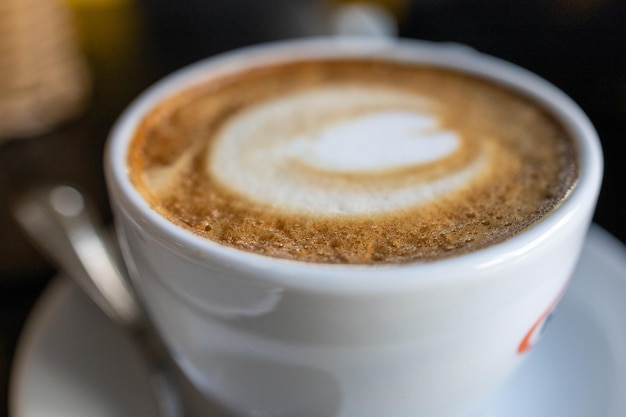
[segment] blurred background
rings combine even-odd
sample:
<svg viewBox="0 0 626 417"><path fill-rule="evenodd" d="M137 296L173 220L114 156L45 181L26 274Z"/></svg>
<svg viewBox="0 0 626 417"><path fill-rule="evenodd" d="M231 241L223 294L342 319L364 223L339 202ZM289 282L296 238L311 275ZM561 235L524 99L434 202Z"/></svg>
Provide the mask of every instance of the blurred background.
<svg viewBox="0 0 626 417"><path fill-rule="evenodd" d="M168 73L194 61L241 46L285 38L328 34L335 29L340 9L347 7L348 1L307 0L0 0L0 416L6 415L9 377L16 344L28 313L56 271L30 244L11 217L10 205L21 192L36 184L63 182L75 185L92 195L103 214L104 223L112 222L102 172L102 151L110 127L127 104L145 88ZM594 221L626 243L626 173L626 2L615 0L528 0L521 2L486 0L380 0L373 3L385 16L397 22L397 33L403 37L464 43L478 50L509 60L541 75L568 93L589 115L601 136L605 154L605 178Z"/></svg>

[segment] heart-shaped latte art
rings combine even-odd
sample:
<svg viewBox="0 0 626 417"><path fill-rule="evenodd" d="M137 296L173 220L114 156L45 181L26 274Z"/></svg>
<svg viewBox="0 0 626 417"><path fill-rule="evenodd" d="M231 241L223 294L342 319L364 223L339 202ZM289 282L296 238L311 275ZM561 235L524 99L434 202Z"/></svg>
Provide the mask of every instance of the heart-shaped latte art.
<svg viewBox="0 0 626 417"><path fill-rule="evenodd" d="M471 181L484 165L484 159L478 155L461 166L445 167L452 155L467 151L467 142L456 132L440 128L436 113L438 105L422 97L392 89L377 89L343 85L312 90L281 97L250 108L236 115L221 129L208 155L210 174L228 188L257 202L297 212L334 215L386 212L416 205L447 193ZM436 177L415 175L408 181L407 172L428 166L428 172L441 172Z"/></svg>

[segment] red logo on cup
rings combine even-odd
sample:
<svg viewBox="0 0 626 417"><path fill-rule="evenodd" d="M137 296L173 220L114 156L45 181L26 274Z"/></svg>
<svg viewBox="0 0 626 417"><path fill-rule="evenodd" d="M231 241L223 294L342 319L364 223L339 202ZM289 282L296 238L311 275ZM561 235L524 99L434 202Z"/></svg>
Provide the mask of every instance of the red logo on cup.
<svg viewBox="0 0 626 417"><path fill-rule="evenodd" d="M564 289L538 319L533 325L522 340L517 350L517 354L523 354L530 350L537 342L545 329L546 325L550 318L555 306L560 299L564 291Z"/></svg>

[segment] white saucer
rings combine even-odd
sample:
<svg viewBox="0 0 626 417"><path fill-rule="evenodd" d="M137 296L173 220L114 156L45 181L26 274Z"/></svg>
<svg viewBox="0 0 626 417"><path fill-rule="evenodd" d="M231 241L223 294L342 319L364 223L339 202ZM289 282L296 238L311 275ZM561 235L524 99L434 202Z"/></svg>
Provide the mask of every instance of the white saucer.
<svg viewBox="0 0 626 417"><path fill-rule="evenodd" d="M481 417L626 417L626 248L599 227L592 226L581 259L570 286L548 327L543 340L530 354L528 360ZM11 417L71 417L156 416L156 408L151 399L147 374L131 345L79 290L67 280L57 280L46 293L33 312L18 348L11 384L10 401Z"/></svg>

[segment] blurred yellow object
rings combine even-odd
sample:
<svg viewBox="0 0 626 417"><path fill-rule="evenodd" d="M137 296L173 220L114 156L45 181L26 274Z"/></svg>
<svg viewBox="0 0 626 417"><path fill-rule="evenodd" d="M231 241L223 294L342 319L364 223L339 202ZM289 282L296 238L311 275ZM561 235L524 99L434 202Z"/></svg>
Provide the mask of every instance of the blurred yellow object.
<svg viewBox="0 0 626 417"><path fill-rule="evenodd" d="M64 0L64 2L68 4L71 8L94 7L102 7L117 6L122 5L128 3L128 0Z"/></svg>
<svg viewBox="0 0 626 417"><path fill-rule="evenodd" d="M30 136L46 132L62 122L80 113L84 106L89 88L89 78L86 65L75 41L71 18L67 5L57 0L1 0L0 5L0 138L9 138Z"/></svg>
<svg viewBox="0 0 626 417"><path fill-rule="evenodd" d="M70 7L73 17L77 38L84 53L91 65L92 73L95 79L95 88L102 92L109 92L109 89L124 90L120 84L130 81L132 72L141 67L142 51L139 43L142 39L141 32L143 26L135 2L131 0L64 0Z"/></svg>

